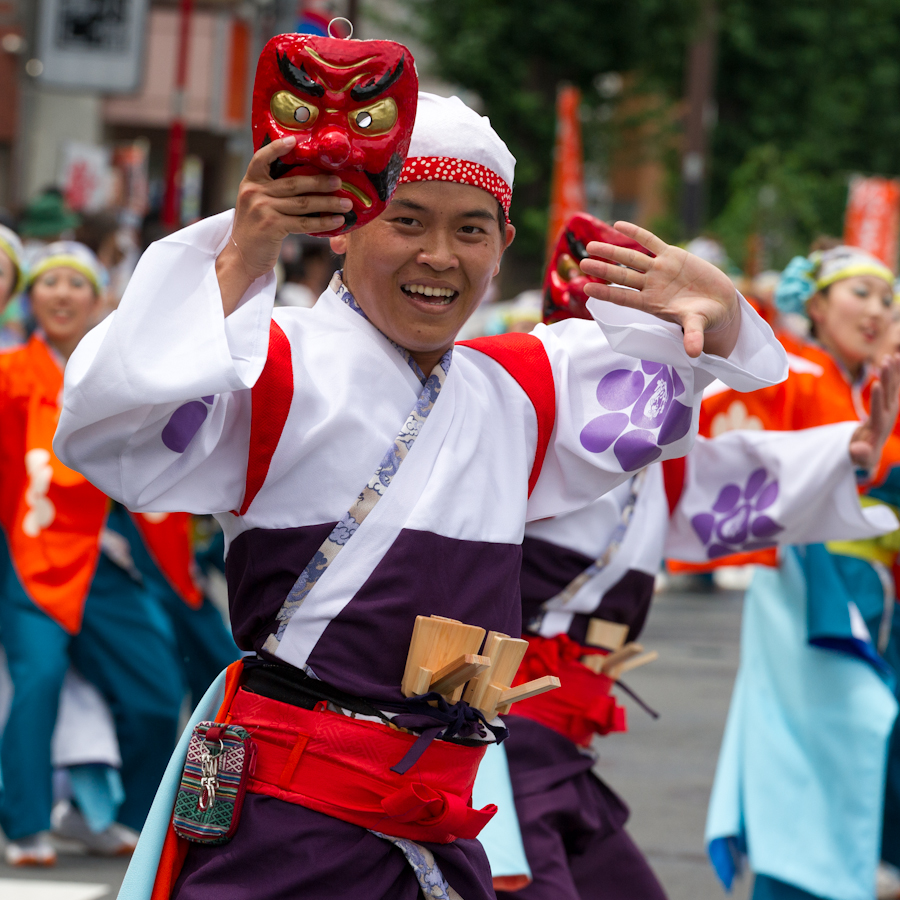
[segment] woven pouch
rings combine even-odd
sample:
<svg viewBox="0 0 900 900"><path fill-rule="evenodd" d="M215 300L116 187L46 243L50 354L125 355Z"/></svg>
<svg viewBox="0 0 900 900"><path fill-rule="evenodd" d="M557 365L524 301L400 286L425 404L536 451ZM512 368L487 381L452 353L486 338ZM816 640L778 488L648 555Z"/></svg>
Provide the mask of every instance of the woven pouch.
<svg viewBox="0 0 900 900"><path fill-rule="evenodd" d="M175 831L180 837L193 842L208 844L223 844L232 838L238 826L247 782L255 767L256 748L247 731L239 725L201 722L194 728L189 742L186 761L174 806L173 825Z"/></svg>

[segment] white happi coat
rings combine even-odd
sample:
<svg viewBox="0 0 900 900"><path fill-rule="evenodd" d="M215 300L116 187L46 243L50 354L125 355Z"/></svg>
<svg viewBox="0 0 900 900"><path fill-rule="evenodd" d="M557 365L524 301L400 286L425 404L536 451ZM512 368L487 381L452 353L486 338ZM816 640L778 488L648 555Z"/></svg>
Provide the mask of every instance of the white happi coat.
<svg viewBox="0 0 900 900"><path fill-rule="evenodd" d="M898 520L886 506L860 506L855 468L849 455L850 439L859 422L846 422L793 432L733 431L713 439L699 437L681 467L666 463L649 466L629 513L625 514L633 486L628 480L583 509L558 517L526 524L522 584L525 621L545 638L564 633L583 642L592 615L629 625L631 641L636 638L644 624L652 594L654 578L664 557L691 562L707 562L718 557L775 546L870 538L896 529ZM570 597L561 595L564 588L604 553L614 540L618 547Z"/></svg>
<svg viewBox="0 0 900 900"><path fill-rule="evenodd" d="M63 410L54 446L59 458L132 510L214 513L225 531L232 624L240 647L258 650L275 631L275 618L288 591L375 471L421 393L422 383L392 343L330 288L311 309L273 309L274 275L256 280L232 315L224 318L214 260L230 238L231 211L198 223L153 245L141 259L119 309L82 340L67 368ZM535 329L533 341L547 375L540 388L555 414L539 476L529 497L529 480L538 447L538 417L533 400L512 374L484 351L457 346L441 394L389 488L289 621L274 655L358 696L396 700L415 615L439 614L510 634L520 632L519 570L524 523L581 508L630 477L623 467L648 458L681 456L691 447L702 390L715 378L745 392L779 381L786 375L785 354L768 327L743 300L741 334L730 358L685 355L680 328L632 310L594 301L589 307L598 323L577 320ZM292 376L270 396L250 389L267 379L270 331L280 333ZM272 411L283 406L286 416L272 437ZM271 458L258 463L267 439Z"/></svg>

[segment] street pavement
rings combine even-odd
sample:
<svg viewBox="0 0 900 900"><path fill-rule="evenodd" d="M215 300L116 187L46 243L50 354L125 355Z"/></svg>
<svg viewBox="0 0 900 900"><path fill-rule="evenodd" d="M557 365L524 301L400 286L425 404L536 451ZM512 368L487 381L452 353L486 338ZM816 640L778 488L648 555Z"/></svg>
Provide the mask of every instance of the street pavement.
<svg viewBox="0 0 900 900"><path fill-rule="evenodd" d="M627 684L662 715L655 722L629 699L622 700L628 708L629 732L601 739L598 772L622 796L632 810L628 831L647 855L671 900L724 900L725 896L707 861L703 843L705 812L738 659L741 594L722 591L710 594L665 592L656 597L641 641L646 649L657 649L661 659L626 675ZM128 861L62 854L55 869L17 870L0 863L0 900L114 900ZM730 900L745 900L749 895L748 879L738 883Z"/></svg>
<svg viewBox="0 0 900 900"><path fill-rule="evenodd" d="M661 714L655 721L627 698L629 731L625 734L614 734L599 740L600 758L596 771L624 799L632 811L627 830L644 852L672 900L747 900L752 880L746 876L736 883L732 895L725 894L706 857L703 840L706 810L739 657L739 632L743 593L719 591L707 594L687 593L658 593L640 641L647 650L658 650L660 660L627 674L624 680L644 701Z"/></svg>

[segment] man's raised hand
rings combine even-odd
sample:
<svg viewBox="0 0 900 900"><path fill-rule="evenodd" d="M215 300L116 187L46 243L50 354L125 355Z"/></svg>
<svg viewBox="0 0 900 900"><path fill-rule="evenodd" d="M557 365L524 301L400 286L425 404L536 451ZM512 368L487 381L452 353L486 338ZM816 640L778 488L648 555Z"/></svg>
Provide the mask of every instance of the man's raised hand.
<svg viewBox="0 0 900 900"><path fill-rule="evenodd" d="M257 151L252 158L238 191L232 237L217 259L216 270L226 316L233 311L253 281L271 271L277 261L284 238L289 234L314 234L339 228L352 205L350 200L334 196L332 192L340 188L340 180L336 175L294 176L273 179L269 173L271 163L291 150L296 143L296 138L290 136L273 142Z"/></svg>
<svg viewBox="0 0 900 900"><path fill-rule="evenodd" d="M580 262L586 275L605 280L611 284L589 283L584 290L591 297L644 311L666 321L680 324L684 333L684 347L688 355L695 358L703 351L725 357L734 349L740 329L740 308L736 290L730 279L715 266L680 248L667 244L648 230L627 222L615 222L616 230L646 247L655 257L631 249L601 242L589 242L586 248L591 257Z"/></svg>

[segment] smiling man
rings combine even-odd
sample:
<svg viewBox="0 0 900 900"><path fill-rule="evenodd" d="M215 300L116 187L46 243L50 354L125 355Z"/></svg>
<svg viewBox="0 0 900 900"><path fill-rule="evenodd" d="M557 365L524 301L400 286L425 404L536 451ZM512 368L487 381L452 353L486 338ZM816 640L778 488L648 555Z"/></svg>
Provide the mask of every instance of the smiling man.
<svg viewBox="0 0 900 900"><path fill-rule="evenodd" d="M453 347L457 332L483 297L515 232L508 218L515 160L488 122L456 99L421 95L409 154L392 201L380 218L331 242L345 264L313 309L273 308L275 260L286 233L334 230L342 221L337 177L270 177L271 163L293 147L293 138L277 140L256 153L241 187L236 210L199 223L154 245L142 259L118 311L86 338L70 362L56 448L61 458L134 510L212 512L225 528L232 627L239 645L259 655L244 662L239 687L220 714L252 731L259 752L236 834L223 846L182 845L159 870L153 899L338 898L494 897L487 862L475 837L492 811L470 809L471 785L485 742L505 733L500 719L482 722L464 703L434 708L403 696L401 681L416 616L439 615L505 634L520 634L519 570L524 522L581 508L654 459L685 454L691 443L702 388L716 378L747 391L783 379L786 359L771 333L715 268L630 225L656 258L593 244L596 258L584 266L624 286L596 285L595 321L577 321Z"/></svg>

